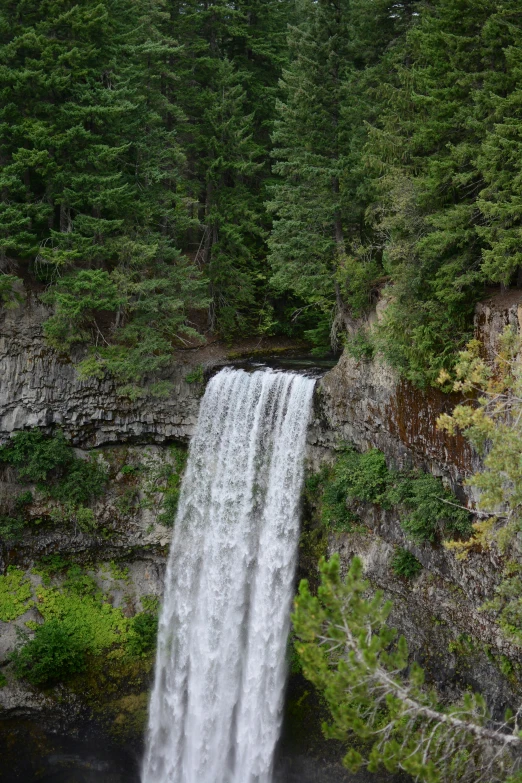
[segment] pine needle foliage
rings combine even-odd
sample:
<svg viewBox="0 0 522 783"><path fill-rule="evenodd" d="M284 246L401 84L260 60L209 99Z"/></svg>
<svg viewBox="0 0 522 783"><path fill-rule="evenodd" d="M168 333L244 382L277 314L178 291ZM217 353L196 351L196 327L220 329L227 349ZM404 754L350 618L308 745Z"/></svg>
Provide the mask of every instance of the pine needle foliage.
<svg viewBox="0 0 522 783"><path fill-rule="evenodd" d="M320 564L321 584L316 597L311 594L306 579L301 582L293 616L294 627L298 640L296 644L304 675L323 693L331 714L331 722L324 726L326 736L347 742L351 746L344 759L345 767L354 772L363 766L374 772L383 767L391 773L403 770L416 779L428 783L443 783L457 780L490 783L505 781L516 768L522 749L522 734L517 720L508 715L504 725L491 722L483 697L467 692L458 704L442 706L435 692L425 685L424 673L418 664L408 664L408 650L405 640L386 624L392 603L384 601L381 593L368 595L369 584L362 578L362 562L354 558L345 579L341 579L338 555L327 562L323 559Z"/></svg>

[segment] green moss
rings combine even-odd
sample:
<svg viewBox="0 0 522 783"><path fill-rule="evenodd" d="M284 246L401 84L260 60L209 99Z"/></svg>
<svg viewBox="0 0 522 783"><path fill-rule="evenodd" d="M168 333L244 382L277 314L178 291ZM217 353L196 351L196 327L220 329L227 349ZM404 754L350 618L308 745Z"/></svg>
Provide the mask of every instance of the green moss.
<svg viewBox="0 0 522 783"><path fill-rule="evenodd" d="M7 684L7 679L3 673L1 671L0 673L0 688L2 688L6 686Z"/></svg>
<svg viewBox="0 0 522 783"><path fill-rule="evenodd" d="M31 586L29 581L25 576L21 569L10 566L5 576L0 576L0 620L7 622L13 621L26 612L33 604Z"/></svg>

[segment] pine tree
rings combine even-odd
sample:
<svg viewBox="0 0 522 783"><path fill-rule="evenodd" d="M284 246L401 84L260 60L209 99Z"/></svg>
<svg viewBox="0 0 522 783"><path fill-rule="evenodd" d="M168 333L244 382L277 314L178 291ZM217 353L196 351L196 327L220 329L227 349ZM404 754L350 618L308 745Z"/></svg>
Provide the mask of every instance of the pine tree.
<svg viewBox="0 0 522 783"><path fill-rule="evenodd" d="M340 183L343 171L343 156L347 141L344 129L340 121L342 96L343 63L348 59L348 3L343 0L331 3L302 0L299 4L299 23L292 28L289 39L292 60L282 79L286 97L278 103L279 118L274 130L275 158L274 172L282 178L273 188L269 208L275 214L273 231L270 240L270 259L274 269L274 281L282 290L290 289L303 298L325 309L329 307L334 294L335 259L345 251L345 237L340 197Z"/></svg>
<svg viewBox="0 0 522 783"><path fill-rule="evenodd" d="M381 591L369 596L369 584L363 579L361 559L354 557L344 581L340 576L339 556L335 554L331 561L320 563L321 583L316 597L311 594L306 579L300 585L293 621L298 640L296 647L305 675L321 692L330 711L331 721L325 728L326 735L349 745L343 764L354 773L365 765L371 773L383 767L392 774L402 770L423 783L452 783L457 780L470 783L483 779L493 783L521 783L519 768L522 740L517 716L507 711L505 723L492 722L484 698L479 694L465 693L459 702L442 707L435 689L426 686L424 671L414 662L409 662L406 640L386 624L393 605L384 600Z"/></svg>
<svg viewBox="0 0 522 783"><path fill-rule="evenodd" d="M510 209L502 195L495 206L499 184L511 178L500 159L499 142L492 129L502 98L497 89L512 89L516 79L507 54L515 27L511 24L515 3L497 13L497 4L489 0L478 3L467 0L442 0L434 5L421 7L418 19L408 34L403 54L385 88L390 95L387 109L372 133L366 153L380 190L376 212L382 237L384 270L393 286L378 344L388 359L415 383L434 382L441 367L451 365L457 351L471 331L474 305L483 290L483 283L494 280L508 281L519 261L513 255L516 238L507 231L500 242L495 210ZM506 230L513 221L506 213ZM489 178L492 187L483 189Z"/></svg>
<svg viewBox="0 0 522 783"><path fill-rule="evenodd" d="M195 227L187 234L187 246L209 279L211 298L209 325L227 337L254 332L263 326L266 300L265 242L267 219L263 202L264 183L268 175L268 139L273 111L273 98L285 49L284 28L290 2L247 0L232 5L224 0L206 2L185 0L170 3L173 33L184 45L180 77L184 87L180 102L187 119L181 134L188 157L189 193L194 202Z"/></svg>
<svg viewBox="0 0 522 783"><path fill-rule="evenodd" d="M522 77L522 12L517 2L506 2L495 8L482 32L482 38L489 51L482 90L476 95L476 113L487 130L477 160L477 167L483 178L485 186L480 193L477 204L483 217L483 222L476 230L484 242L482 272L485 279L508 286L514 282L517 273L519 287L522 282L522 99L520 88Z"/></svg>
<svg viewBox="0 0 522 783"><path fill-rule="evenodd" d="M39 278L55 284L46 298L56 306L56 312L45 327L51 342L62 349L75 340L90 338L96 348L82 370L99 374L108 368L124 383L136 381L168 363L174 344L195 332L186 326L186 308L206 302L193 267L182 258L175 244L187 221L182 208L182 153L175 135L178 113L169 86L175 78L171 65L179 49L162 29L165 19L161 2L125 3L115 0L102 3L86 0L78 4L27 0L23 4L3 3L0 33L0 85L3 98L0 117L2 241L1 252L4 263L28 265ZM109 328L100 329L98 310L115 313Z"/></svg>
<svg viewBox="0 0 522 783"><path fill-rule="evenodd" d="M367 244L369 230L365 214L373 196L373 185L362 163L362 152L367 136L367 124L379 111L377 87L382 77L383 54L401 34L411 11L411 3L373 2L369 0L339 0L328 2L303 0L298 5L298 23L290 30L289 43L292 60L282 79L286 97L278 103L279 116L274 133L275 172L281 179L273 188L269 208L274 214L274 225L269 244L275 285L294 292L307 303L326 314L336 309L337 317L333 330L343 322L348 325L368 307L372 283L381 271L373 252L360 252L363 241Z"/></svg>

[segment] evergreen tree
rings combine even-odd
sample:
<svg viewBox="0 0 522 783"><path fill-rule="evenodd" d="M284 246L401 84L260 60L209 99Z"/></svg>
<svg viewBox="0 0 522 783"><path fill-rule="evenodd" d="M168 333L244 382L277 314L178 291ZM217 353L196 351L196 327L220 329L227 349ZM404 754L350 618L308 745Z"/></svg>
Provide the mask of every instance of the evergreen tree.
<svg viewBox="0 0 522 783"><path fill-rule="evenodd" d="M476 230L484 243L482 271L484 279L508 286L516 281L518 285L522 284L522 104L520 88L522 81L522 12L517 2L507 2L496 6L483 29L482 38L489 51L489 57L485 64L483 89L476 95L477 113L485 124L486 132L477 160L477 166L485 184L477 201L483 220Z"/></svg>
<svg viewBox="0 0 522 783"><path fill-rule="evenodd" d="M263 201L263 189L267 174L269 132L273 114L273 98L285 49L284 33L287 15L291 6L290 1L262 3L258 0L246 0L233 5L223 0L203 3L197 0L170 3L173 34L184 43L181 77L184 88L180 101L187 118L182 135L188 159L190 197L194 200L193 213L199 224L186 236L187 247L209 277L211 300L209 324L227 337L254 332L263 326L266 309L265 241L267 222Z"/></svg>
<svg viewBox="0 0 522 783"><path fill-rule="evenodd" d="M306 677L321 690L331 714L331 722L324 727L327 736L348 743L349 748L343 762L354 773L362 766L375 773L382 765L390 774L402 771L425 783L452 783L457 780L470 783L483 779L493 783L519 783L522 779L519 769L522 740L517 717L507 710L505 723L492 722L482 695L466 692L458 703L442 706L434 689L426 686L424 671L414 662L409 664L407 642L386 624L393 606L384 600L381 592L368 596L369 584L363 578L361 560L355 556L344 581L340 576L340 563L337 555L327 562L320 563L321 583L316 597L311 594L306 580L301 581L293 621L298 640L296 647Z"/></svg>
<svg viewBox="0 0 522 783"><path fill-rule="evenodd" d="M180 255L175 242L183 227L181 167L183 155L176 138L175 119L179 116L167 88L175 77L170 64L179 50L161 28L165 19L160 1L137 2L130 5L119 0L70 2L24 0L22 4L4 0L1 9L0 32L0 146L3 162L1 174L1 255L4 265L25 264L42 280L57 283L47 298L56 304L56 313L46 326L51 342L62 348L90 333L97 346L83 371L102 373L106 367L124 382L135 381L166 364L176 341L194 332L186 326L185 308L206 302L193 269ZM100 309L114 313L109 328L101 328Z"/></svg>
<svg viewBox="0 0 522 783"><path fill-rule="evenodd" d="M335 307L338 315L335 325L348 325L368 307L371 287L380 270L373 252L361 252L362 243L369 238L365 211L371 200L372 184L362 165L362 148L366 140L366 123L378 113L377 88L385 66L382 55L401 33L411 12L411 3L373 2L366 0L336 0L332 2L302 0L298 5L298 22L291 30L289 41L292 62L284 74L285 98L278 103L279 118L274 131L274 171L281 179L273 188L269 208L274 214L274 225L269 244L275 286L295 292L306 302L327 314Z"/></svg>
<svg viewBox="0 0 522 783"><path fill-rule="evenodd" d="M273 187L269 208L274 214L274 225L270 241L270 260L274 270L274 283L282 290L288 289L322 309L329 310L334 296L336 259L345 252L345 229L341 208L340 185L343 169L344 151L348 142L341 118L343 65L348 57L348 1L341 0L331 3L302 0L299 4L299 23L290 30L289 43L292 60L282 79L286 98L278 102L279 117L275 125L274 138L276 163L273 170L282 180Z"/></svg>
<svg viewBox="0 0 522 783"><path fill-rule="evenodd" d="M507 282L518 262L515 256L503 263L498 252L503 241L513 249L514 239L505 232L501 240L495 212L509 207L495 206L500 182L511 177L498 155L499 142L494 140L493 121L501 99L498 91L512 88L516 78L509 62L515 28L512 23L515 3L497 13L497 4L489 0L478 3L467 0L441 0L435 5L421 7L418 20L409 31L404 53L385 89L390 97L379 127L373 130L366 157L373 165L380 192L376 212L382 237L384 270L393 285L378 343L388 359L409 378L419 384L434 382L441 367L450 365L471 328L474 305L488 279ZM511 231L509 215L505 215L505 227ZM492 187L482 190L489 178Z"/></svg>

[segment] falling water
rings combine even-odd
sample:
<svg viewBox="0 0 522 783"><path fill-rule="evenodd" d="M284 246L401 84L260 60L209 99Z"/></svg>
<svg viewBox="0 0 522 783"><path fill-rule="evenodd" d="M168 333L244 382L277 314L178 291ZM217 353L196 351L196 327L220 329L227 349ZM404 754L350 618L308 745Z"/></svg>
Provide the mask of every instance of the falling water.
<svg viewBox="0 0 522 783"><path fill-rule="evenodd" d="M273 756L280 729L285 673L285 656L299 528L299 499L302 482L304 449L314 381L296 374L224 369L210 381L203 399L197 427L191 444L166 575L166 590L159 628L155 683L151 699L146 753L143 768L143 783L270 783Z"/></svg>

